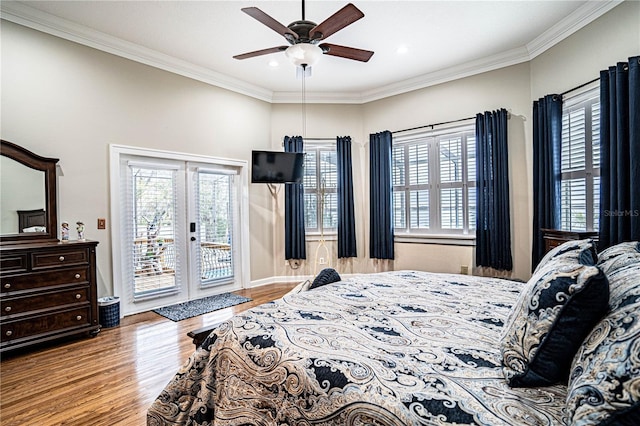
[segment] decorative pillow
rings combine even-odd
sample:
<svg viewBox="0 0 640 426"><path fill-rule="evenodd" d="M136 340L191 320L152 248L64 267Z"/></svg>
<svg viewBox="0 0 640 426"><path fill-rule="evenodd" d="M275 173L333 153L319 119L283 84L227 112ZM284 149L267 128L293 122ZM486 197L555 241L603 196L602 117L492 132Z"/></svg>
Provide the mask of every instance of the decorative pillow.
<svg viewBox="0 0 640 426"><path fill-rule="evenodd" d="M553 248L548 252L545 255L540 261L534 272L534 274L551 260L558 257L569 256L574 257L571 253L578 251L579 255L582 256L581 262L586 265L593 265L598 260L596 244L593 240L589 239L583 240L571 240Z"/></svg>
<svg viewBox="0 0 640 426"><path fill-rule="evenodd" d="M524 288L507 321L501 343L503 374L511 387L547 386L567 379L572 359L586 336L607 311L609 296L609 287L606 275L595 265L595 250L592 240L569 241L558 247L545 258Z"/></svg>
<svg viewBox="0 0 640 426"><path fill-rule="evenodd" d="M627 265L637 263L640 259L640 242L634 242L624 242L610 247L602 251L598 256L598 260L597 264L606 274L613 273L620 269L622 269Z"/></svg>
<svg viewBox="0 0 640 426"><path fill-rule="evenodd" d="M611 290L610 310L604 319L600 321L581 346L574 359L568 388L567 405L568 424L591 425L640 425L640 243L621 243L602 251L599 263L609 278Z"/></svg>
<svg viewBox="0 0 640 426"><path fill-rule="evenodd" d="M317 288L327 284L328 284L342 280L340 276L335 269L331 268L326 268L321 270L314 280L309 288L309 290Z"/></svg>

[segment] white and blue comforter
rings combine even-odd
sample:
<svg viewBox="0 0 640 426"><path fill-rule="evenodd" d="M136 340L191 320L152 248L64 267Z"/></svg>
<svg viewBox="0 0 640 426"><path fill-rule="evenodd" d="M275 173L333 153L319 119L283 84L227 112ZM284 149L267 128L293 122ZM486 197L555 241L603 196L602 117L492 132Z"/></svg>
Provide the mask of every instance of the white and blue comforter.
<svg viewBox="0 0 640 426"><path fill-rule="evenodd" d="M562 410L565 405L566 387L560 385L536 389L513 389L507 386L500 365L500 339L503 325L524 283L505 280L410 271L399 271L355 276L317 289L292 294L242 313L217 328L174 377L150 408L148 414L148 425L192 424L197 425L546 425L562 424Z"/></svg>

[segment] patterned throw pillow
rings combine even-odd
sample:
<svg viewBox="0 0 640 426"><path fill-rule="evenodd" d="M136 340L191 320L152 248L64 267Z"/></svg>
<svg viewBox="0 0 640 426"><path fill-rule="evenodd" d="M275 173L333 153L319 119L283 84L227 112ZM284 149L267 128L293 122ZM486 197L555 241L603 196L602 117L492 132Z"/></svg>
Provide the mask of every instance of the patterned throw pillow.
<svg viewBox="0 0 640 426"><path fill-rule="evenodd" d="M574 359L569 383L567 401L568 424L585 425L640 425L640 242L618 244L605 250L601 253L599 264L608 277L611 290L609 313L600 321L581 346Z"/></svg>
<svg viewBox="0 0 640 426"><path fill-rule="evenodd" d="M568 241L550 252L538 266L534 274L524 288L507 321L501 343L503 374L511 387L547 386L567 379L572 359L586 336L608 310L609 288L606 276L595 264L596 258L594 244L591 240Z"/></svg>
<svg viewBox="0 0 640 426"><path fill-rule="evenodd" d="M325 268L318 274L309 288L309 290L317 288L330 283L336 282L341 280L340 276L335 269L331 268Z"/></svg>

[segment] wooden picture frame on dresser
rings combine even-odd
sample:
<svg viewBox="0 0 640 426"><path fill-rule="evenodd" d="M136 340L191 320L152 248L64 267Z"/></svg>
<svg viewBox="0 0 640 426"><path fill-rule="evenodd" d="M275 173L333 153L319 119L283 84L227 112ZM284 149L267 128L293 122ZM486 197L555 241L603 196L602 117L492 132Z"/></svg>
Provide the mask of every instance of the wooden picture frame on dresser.
<svg viewBox="0 0 640 426"><path fill-rule="evenodd" d="M35 209L6 202L3 190L2 215L16 215L15 220L17 225L19 214L21 225L1 230L0 241L0 353L81 334L96 336L101 328L98 317L96 269L96 241L70 241L60 242L57 238L57 199L56 169L57 159L41 157L13 143L2 140L0 148L1 161L17 161L5 170L13 170L22 166L30 171L42 172L42 188L30 188L29 191L42 192L42 205ZM42 208L44 219L43 230L39 229L35 232L22 232L24 212L28 210L36 211ZM12 177L2 176L6 182Z"/></svg>

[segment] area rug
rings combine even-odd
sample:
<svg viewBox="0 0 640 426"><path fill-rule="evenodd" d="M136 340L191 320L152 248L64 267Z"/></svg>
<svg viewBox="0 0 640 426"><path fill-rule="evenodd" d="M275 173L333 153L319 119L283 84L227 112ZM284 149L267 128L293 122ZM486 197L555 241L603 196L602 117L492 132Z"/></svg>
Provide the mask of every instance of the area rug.
<svg viewBox="0 0 640 426"><path fill-rule="evenodd" d="M252 299L230 293L226 293L182 303L177 304L155 309L154 312L175 322L179 321L228 307L251 301Z"/></svg>

